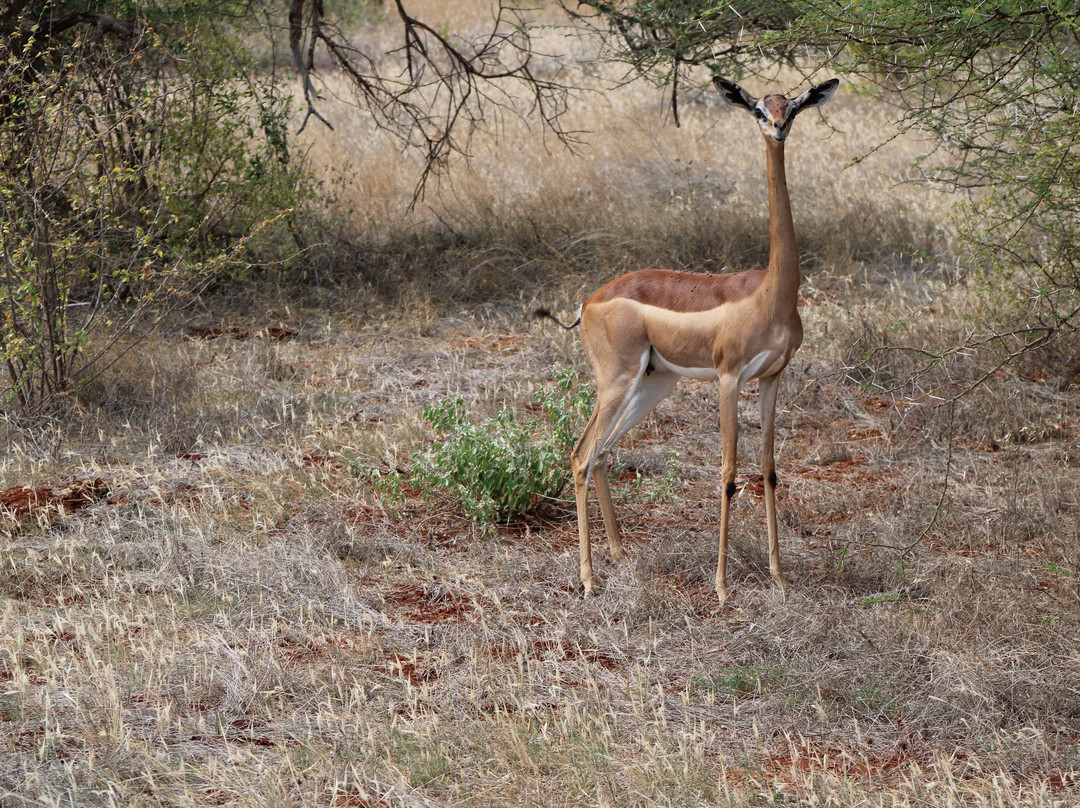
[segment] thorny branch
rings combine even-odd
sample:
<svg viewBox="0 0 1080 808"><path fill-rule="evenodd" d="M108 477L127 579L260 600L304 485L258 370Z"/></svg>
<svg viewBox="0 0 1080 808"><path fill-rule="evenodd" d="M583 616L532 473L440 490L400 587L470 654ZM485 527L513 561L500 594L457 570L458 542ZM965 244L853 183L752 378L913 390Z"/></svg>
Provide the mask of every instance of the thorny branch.
<svg viewBox="0 0 1080 808"><path fill-rule="evenodd" d="M351 85L357 102L373 116L375 124L424 156L424 164L411 204L421 200L428 180L445 168L452 154L467 156L471 137L488 123L492 115L537 116L545 130L570 147L577 143L577 134L563 125L570 87L556 61L539 52L525 11L499 0L489 30L469 40L442 33L409 13L401 0L393 5L401 28L400 46L384 55L391 57L389 65L351 44L343 31L326 21L322 0L291 0L289 13L290 47L303 87L306 109L301 132L313 115L329 127L330 123L318 108L320 97L313 80L316 54L320 48ZM522 97L528 99L524 106L517 100Z"/></svg>

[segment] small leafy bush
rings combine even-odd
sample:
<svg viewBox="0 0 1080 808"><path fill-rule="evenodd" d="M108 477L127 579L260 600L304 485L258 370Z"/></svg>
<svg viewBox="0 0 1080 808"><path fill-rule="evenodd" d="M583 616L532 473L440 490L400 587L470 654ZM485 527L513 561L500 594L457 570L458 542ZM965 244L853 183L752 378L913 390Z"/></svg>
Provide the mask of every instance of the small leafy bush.
<svg viewBox="0 0 1080 808"><path fill-rule="evenodd" d="M406 500L405 483L405 475L395 470L384 473L377 469L370 467L358 460L354 460L350 465L353 472L360 480L371 488L379 505L388 516L399 516Z"/></svg>
<svg viewBox="0 0 1080 808"><path fill-rule="evenodd" d="M520 421L510 409L502 408L485 421L475 422L470 416L463 398L447 399L425 407L422 417L435 431L435 441L423 451L414 453L408 486L429 498L442 494L458 505L472 522L483 525L494 525L534 511L557 498L571 476L568 455L595 398L591 388L579 386L575 370L556 372L556 385L539 390L534 397L541 414ZM387 489L387 479L382 475L375 495Z"/></svg>
<svg viewBox="0 0 1080 808"><path fill-rule="evenodd" d="M441 492L459 505L470 520L479 524L496 524L531 512L556 498L565 486L570 474L568 459L581 420L591 407L593 396L591 389L579 387L573 369L556 373L556 386L542 389L534 396L543 415L519 421L511 410L503 408L482 423L471 421L462 398L447 400L425 407L423 417L435 431L436 439L427 449L414 455L410 482L413 488L430 495L434 491Z"/></svg>

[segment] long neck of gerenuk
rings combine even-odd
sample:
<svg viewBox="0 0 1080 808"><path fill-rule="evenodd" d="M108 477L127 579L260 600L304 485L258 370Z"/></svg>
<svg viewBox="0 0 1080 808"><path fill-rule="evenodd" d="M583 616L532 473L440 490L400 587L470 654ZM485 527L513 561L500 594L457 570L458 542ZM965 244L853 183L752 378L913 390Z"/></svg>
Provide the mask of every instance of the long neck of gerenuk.
<svg viewBox="0 0 1080 808"><path fill-rule="evenodd" d="M767 174L770 221L770 258L765 281L762 291L767 306L776 312L794 311L797 305L800 280L799 262L789 196L787 187L784 154L784 142L767 139Z"/></svg>

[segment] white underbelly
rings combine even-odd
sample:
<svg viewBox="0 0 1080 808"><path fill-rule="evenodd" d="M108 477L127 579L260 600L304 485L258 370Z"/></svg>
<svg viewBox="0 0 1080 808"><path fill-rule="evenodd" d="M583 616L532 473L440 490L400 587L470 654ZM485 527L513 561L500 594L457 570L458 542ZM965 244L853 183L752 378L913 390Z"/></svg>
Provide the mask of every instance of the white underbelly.
<svg viewBox="0 0 1080 808"><path fill-rule="evenodd" d="M767 349L756 355L744 366L739 375L739 385L740 389L748 380L764 376L771 376L783 369L784 363L783 355ZM691 379L708 381L719 379L719 374L713 366L701 367L690 367L678 365L667 360L653 347L651 361L657 369L678 374Z"/></svg>
<svg viewBox="0 0 1080 808"><path fill-rule="evenodd" d="M715 380L720 377L715 368L711 366L705 367L688 367L677 365L668 361L654 348L652 351L652 363L659 369L669 372L675 373L681 376L698 380Z"/></svg>

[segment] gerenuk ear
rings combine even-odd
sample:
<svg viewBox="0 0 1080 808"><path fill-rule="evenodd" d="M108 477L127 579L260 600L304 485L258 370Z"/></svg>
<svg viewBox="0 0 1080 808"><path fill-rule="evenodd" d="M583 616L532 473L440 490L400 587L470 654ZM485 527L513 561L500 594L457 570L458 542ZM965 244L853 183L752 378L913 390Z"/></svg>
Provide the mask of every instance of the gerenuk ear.
<svg viewBox="0 0 1080 808"><path fill-rule="evenodd" d="M789 117L806 108L823 105L831 99L839 84L839 79L834 78L813 87L791 102L789 109Z"/></svg>
<svg viewBox="0 0 1080 808"><path fill-rule="evenodd" d="M714 76L713 80L715 86L721 97L726 103L743 108L752 113L757 103L757 99L752 96L735 83L722 78Z"/></svg>

